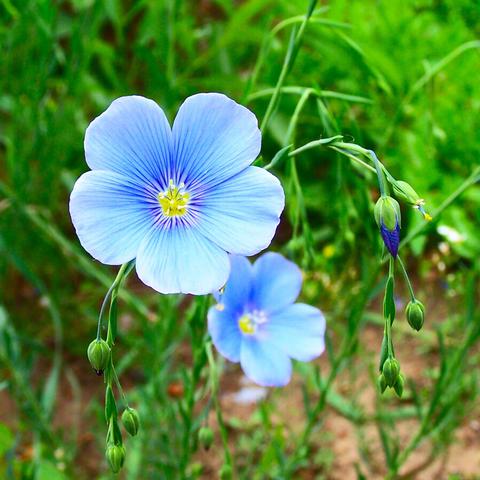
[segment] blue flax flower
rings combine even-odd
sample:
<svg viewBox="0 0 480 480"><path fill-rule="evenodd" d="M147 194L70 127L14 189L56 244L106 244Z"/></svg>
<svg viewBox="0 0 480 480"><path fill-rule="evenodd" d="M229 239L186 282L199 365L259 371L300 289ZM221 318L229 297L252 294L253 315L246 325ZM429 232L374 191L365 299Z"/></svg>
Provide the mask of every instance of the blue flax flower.
<svg viewBox="0 0 480 480"><path fill-rule="evenodd" d="M231 256L231 274L223 293L218 299L218 304L210 308L208 316L208 328L213 342L219 352L230 361L239 362L247 377L263 386L285 386L291 378L291 358L302 361L309 361L319 356L324 350L325 319L320 310L302 303L294 303L300 292L302 283L302 273L296 265L279 254L270 252L264 254L252 265L245 257Z"/></svg>
<svg viewBox="0 0 480 480"><path fill-rule="evenodd" d="M254 113L223 95L211 93L192 95L182 104L171 128L162 110L154 101L138 96L123 97L114 101L109 108L89 125L85 138L86 161L91 170L77 180L70 198L70 214L82 246L96 259L105 264L118 265L136 258L137 273L144 283L163 293L179 293L206 294L220 288L227 280L230 269L228 253L252 255L266 248L274 235L284 203L284 193L278 179L261 168L250 166L260 152L261 136Z"/></svg>

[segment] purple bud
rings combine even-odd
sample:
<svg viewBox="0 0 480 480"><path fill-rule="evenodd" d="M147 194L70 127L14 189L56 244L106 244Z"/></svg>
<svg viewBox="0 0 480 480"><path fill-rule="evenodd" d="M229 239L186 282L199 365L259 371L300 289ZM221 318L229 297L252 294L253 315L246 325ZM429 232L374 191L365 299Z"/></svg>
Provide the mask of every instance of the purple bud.
<svg viewBox="0 0 480 480"><path fill-rule="evenodd" d="M392 256L395 258L397 257L400 239L400 227L397 221L394 230L390 230L382 223L380 227L380 231L385 245Z"/></svg>

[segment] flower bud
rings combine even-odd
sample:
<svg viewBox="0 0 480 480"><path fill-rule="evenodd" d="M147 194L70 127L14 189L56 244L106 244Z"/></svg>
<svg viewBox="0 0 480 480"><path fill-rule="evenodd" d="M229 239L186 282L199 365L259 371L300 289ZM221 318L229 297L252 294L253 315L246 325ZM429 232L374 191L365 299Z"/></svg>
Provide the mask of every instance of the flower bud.
<svg viewBox="0 0 480 480"><path fill-rule="evenodd" d="M383 394L387 387L387 384L385 378L383 374L380 374L378 378L377 379L377 384L380 391Z"/></svg>
<svg viewBox="0 0 480 480"><path fill-rule="evenodd" d="M133 408L127 407L124 411L121 418L122 419L122 423L126 431L132 436L137 435L139 428L139 416L137 411Z"/></svg>
<svg viewBox="0 0 480 480"><path fill-rule="evenodd" d="M398 377L396 382L394 386L394 389L398 397L402 397L403 393L405 380L402 374L401 373Z"/></svg>
<svg viewBox="0 0 480 480"><path fill-rule="evenodd" d="M382 372L386 382L387 386L394 387L395 384L399 375L400 370L400 366L398 362L395 358L388 358L384 363Z"/></svg>
<svg viewBox="0 0 480 480"><path fill-rule="evenodd" d="M397 197L408 203L412 205L416 205L420 202L422 202L422 200L416 192L411 186L411 185L406 182L402 181L398 181L393 184L394 193Z"/></svg>
<svg viewBox="0 0 480 480"><path fill-rule="evenodd" d="M209 450L212 444L214 439L214 435L212 430L208 427L201 427L199 431L198 437L199 441L205 449L205 450Z"/></svg>
<svg viewBox="0 0 480 480"><path fill-rule="evenodd" d="M113 473L118 473L123 466L125 458L125 449L123 445L118 445L112 444L107 447L106 453L106 457L111 469Z"/></svg>
<svg viewBox="0 0 480 480"><path fill-rule="evenodd" d="M407 320L409 324L414 330L419 331L422 327L424 322L425 310L424 305L419 301L415 299L415 300L409 302L406 308L406 314Z"/></svg>
<svg viewBox="0 0 480 480"><path fill-rule="evenodd" d="M219 474L220 480L231 480L232 476L232 469L230 465L226 464L224 464L221 468Z"/></svg>
<svg viewBox="0 0 480 480"><path fill-rule="evenodd" d="M378 200L375 206L374 213L376 222L380 229L381 235L385 245L390 253L394 258L397 256L400 239L401 216L398 202L390 196L381 196Z"/></svg>
<svg viewBox="0 0 480 480"><path fill-rule="evenodd" d="M101 375L106 368L108 364L110 357L110 348L106 342L102 339L96 339L89 344L87 351L87 356L90 363L97 375Z"/></svg>
<svg viewBox="0 0 480 480"><path fill-rule="evenodd" d="M397 224L400 224L401 215L400 212L400 206L396 200L389 196L381 196L376 203L374 210L375 219L379 228L383 225L389 230L391 231L395 229Z"/></svg>

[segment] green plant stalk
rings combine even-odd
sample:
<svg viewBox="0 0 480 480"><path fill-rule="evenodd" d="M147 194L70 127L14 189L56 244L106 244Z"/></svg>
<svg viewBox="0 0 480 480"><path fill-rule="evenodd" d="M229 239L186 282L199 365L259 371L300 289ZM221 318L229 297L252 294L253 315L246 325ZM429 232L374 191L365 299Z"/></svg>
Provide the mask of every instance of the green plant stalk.
<svg viewBox="0 0 480 480"><path fill-rule="evenodd" d="M350 316L353 319L348 321L351 325L351 329L346 337L343 339L338 356L332 361L332 366L326 381L323 383L319 399L308 416L305 428L288 464L290 469L294 468L299 458L301 451L308 443L319 416L326 404L331 386L334 380L345 362L351 354L352 346L355 342L361 323L361 314L364 310L365 306L369 299L369 293L373 287L374 282L378 275L380 268L378 264L370 274L365 282L365 287L363 291L363 295L359 296L359 304L353 307Z"/></svg>
<svg viewBox="0 0 480 480"><path fill-rule="evenodd" d="M266 112L262 120L260 128L261 132L265 132L266 128L279 100L281 88L283 85L287 75L290 71L295 61L297 53L301 44L306 26L314 10L318 0L311 0L306 14L303 21L297 31L296 27L293 28L289 44L282 68L275 87L275 90L268 104Z"/></svg>
<svg viewBox="0 0 480 480"><path fill-rule="evenodd" d="M221 437L224 453L224 462L232 467L232 456L228 444L228 433L223 418L221 407L218 396L218 374L215 361L212 350L212 345L210 341L205 345L210 371L210 375L211 397L212 397L216 414L217 422Z"/></svg>
<svg viewBox="0 0 480 480"><path fill-rule="evenodd" d="M370 149L369 154L371 159L372 159L375 166L376 173L377 175L379 188L381 196L383 197L387 196L388 192L388 187L387 187L383 171L383 166L378 159L374 151Z"/></svg>
<svg viewBox="0 0 480 480"><path fill-rule="evenodd" d="M385 323L385 334L387 338L387 344L389 357L394 357L393 349L392 328L392 320L389 316L384 319ZM389 278L394 278L394 258L390 256L389 263Z"/></svg>
<svg viewBox="0 0 480 480"><path fill-rule="evenodd" d="M180 469L185 478L187 475L187 469L192 453L192 432L194 415L195 399L196 390L201 378L201 373L207 361L205 353L204 344L203 322L206 317L209 300L208 296L196 298L197 306L192 316L189 320L188 324L190 328L193 363L186 391L185 406L181 408L181 414L184 424L184 428L182 440L182 455L180 461Z"/></svg>
<svg viewBox="0 0 480 480"><path fill-rule="evenodd" d="M429 423L434 418L437 405L439 405L446 390L453 384L454 377L458 374L458 369L464 360L465 356L472 345L478 337L480 332L479 326L477 322L471 322L468 327L465 341L460 348L453 353L454 358L445 375L438 380L435 386L429 409L423 417L419 428L407 446L400 455L392 467L387 478L392 480L396 478L400 469L413 452L420 444L429 433Z"/></svg>
<svg viewBox="0 0 480 480"><path fill-rule="evenodd" d="M385 130L385 135L381 143L382 145L386 145L389 141L394 131L395 126L401 117L405 110L405 108L413 99L418 92L437 74L449 64L465 52L474 49L480 49L480 40L474 40L465 43L456 48L439 61L425 73L414 83L400 103L388 126Z"/></svg>
<svg viewBox="0 0 480 480"><path fill-rule="evenodd" d="M111 350L110 356L110 360L104 373L104 379L106 386L106 393L109 389L113 392L113 383L115 382L119 392L122 396L127 406L128 404L126 398L115 370L113 359L113 349L117 328L117 316L116 312L118 295L118 291L122 283L132 270L135 263L133 260L121 266L114 281L108 291L102 303L100 311L97 332L97 339L100 338L102 320L107 303L110 298L110 306L107 327L106 341ZM118 410L115 398L112 394L113 407L109 416L106 412L106 422L108 427L106 440L107 446L112 443L118 445L122 445L122 438L120 430L118 426Z"/></svg>

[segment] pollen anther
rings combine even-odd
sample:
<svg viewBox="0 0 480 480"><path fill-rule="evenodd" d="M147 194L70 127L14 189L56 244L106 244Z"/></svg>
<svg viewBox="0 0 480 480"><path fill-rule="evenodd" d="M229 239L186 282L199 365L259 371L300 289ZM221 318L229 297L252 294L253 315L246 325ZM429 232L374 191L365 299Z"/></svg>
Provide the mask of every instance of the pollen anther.
<svg viewBox="0 0 480 480"><path fill-rule="evenodd" d="M157 197L158 201L162 208L164 215L168 217L181 216L185 214L187 210L187 206L190 198L190 196L185 190L185 184L182 182L177 188L172 179L170 179L167 189L164 191L159 193Z"/></svg>

